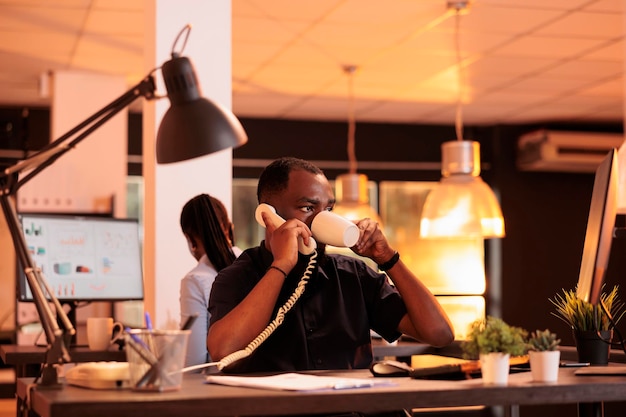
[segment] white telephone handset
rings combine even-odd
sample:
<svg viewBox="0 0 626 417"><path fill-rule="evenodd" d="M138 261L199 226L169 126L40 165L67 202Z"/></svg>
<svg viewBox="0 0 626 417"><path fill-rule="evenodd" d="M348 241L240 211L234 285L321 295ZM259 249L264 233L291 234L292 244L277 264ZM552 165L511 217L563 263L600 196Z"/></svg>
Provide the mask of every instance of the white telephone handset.
<svg viewBox="0 0 626 417"><path fill-rule="evenodd" d="M266 227L261 214L264 212L268 214L275 227L278 227L286 221L277 214L275 208L265 203L261 203L257 208L255 212L255 218L261 226ZM299 252L305 255L311 255L317 247L315 240L311 236L309 239L309 246L305 245L303 240L300 236L298 239Z"/></svg>

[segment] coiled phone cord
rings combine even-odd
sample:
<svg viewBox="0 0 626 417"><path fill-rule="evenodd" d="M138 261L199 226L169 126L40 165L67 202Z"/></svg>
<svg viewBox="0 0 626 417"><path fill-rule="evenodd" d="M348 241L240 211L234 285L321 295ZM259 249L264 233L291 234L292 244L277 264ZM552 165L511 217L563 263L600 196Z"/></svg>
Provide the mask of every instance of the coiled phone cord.
<svg viewBox="0 0 626 417"><path fill-rule="evenodd" d="M223 358L216 364L219 370L221 370L231 364L250 355L255 350L283 323L285 315L295 304L302 294L304 293L305 287L315 266L317 257L317 252L315 249L309 260L306 268L295 290L289 298L278 310L275 317L262 332L243 349L232 353Z"/></svg>

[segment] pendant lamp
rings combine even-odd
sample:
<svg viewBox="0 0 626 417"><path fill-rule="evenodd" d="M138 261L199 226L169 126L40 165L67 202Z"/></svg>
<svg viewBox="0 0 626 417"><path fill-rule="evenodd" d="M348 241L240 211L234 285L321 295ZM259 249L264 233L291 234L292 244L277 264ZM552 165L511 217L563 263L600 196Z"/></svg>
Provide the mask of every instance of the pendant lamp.
<svg viewBox="0 0 626 417"><path fill-rule="evenodd" d="M479 143L474 141L450 141L442 144L442 179L435 189L428 194L423 208L420 229L420 236L427 238L446 238L481 237L486 238L503 237L505 233L503 216L497 199L493 191L480 177L480 152Z"/></svg>
<svg viewBox="0 0 626 417"><path fill-rule="evenodd" d="M455 123L457 141L446 142L442 144L442 179L436 188L427 195L422 212L420 227L420 236L424 238L450 238L481 237L486 238L503 237L505 233L503 216L497 199L490 187L480 178L480 146L478 142L463 140L461 60L459 41L459 20L461 14L467 12L468 1L457 1L448 4L456 10L456 25L455 30L458 78L458 94Z"/></svg>
<svg viewBox="0 0 626 417"><path fill-rule="evenodd" d="M357 173L357 162L355 152L355 132L356 128L354 106L353 81L353 76L357 69L355 65L347 65L342 68L348 77L349 84L348 141L347 150L349 161L349 172L337 176L335 184L335 189L336 203L333 209L334 212L350 220L359 220L365 218L369 218L376 221L380 224L382 223L378 214L370 205L368 189L368 177L364 174Z"/></svg>

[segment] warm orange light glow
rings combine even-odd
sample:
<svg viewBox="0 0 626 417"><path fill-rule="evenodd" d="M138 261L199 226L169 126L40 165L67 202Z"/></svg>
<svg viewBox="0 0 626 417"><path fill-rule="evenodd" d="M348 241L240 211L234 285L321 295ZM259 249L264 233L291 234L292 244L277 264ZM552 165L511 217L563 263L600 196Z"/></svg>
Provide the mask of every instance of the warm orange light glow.
<svg viewBox="0 0 626 417"><path fill-rule="evenodd" d="M337 200L333 210L337 214L351 220L360 220L366 218L370 218L381 224L383 224L376 210L371 206L369 198L368 178L365 174L351 173L346 173L338 176L335 182L335 195Z"/></svg>
<svg viewBox="0 0 626 417"><path fill-rule="evenodd" d="M478 234L472 237L456 238L420 239L421 210L429 192L441 186L440 184L425 182L384 182L380 184L381 213L385 223L385 232L392 246L399 251L402 260L436 296L453 323L456 340L465 339L470 322L485 316L485 301L483 295L486 289L486 280L484 264L484 239Z"/></svg>
<svg viewBox="0 0 626 417"><path fill-rule="evenodd" d="M347 202L343 202L336 205L333 211L335 213L350 220L358 220L366 218L369 218L374 220L381 224L382 222L379 217L377 212L368 204Z"/></svg>
<svg viewBox="0 0 626 417"><path fill-rule="evenodd" d="M397 241L394 245L401 254L404 262L429 288L433 292L437 294L464 294L479 295L484 293L486 286L484 267L484 247L482 238L474 239L456 239L422 240L418 239Z"/></svg>
<svg viewBox="0 0 626 417"><path fill-rule="evenodd" d="M454 327L456 340L462 340L466 339L469 331L470 324L477 319L485 317L485 301L483 297L479 296L456 296L454 297L437 297L439 302L448 315Z"/></svg>
<svg viewBox="0 0 626 417"><path fill-rule="evenodd" d="M474 237L491 238L504 236L504 221L499 203L493 191L480 177L480 155L478 142L466 141L450 141L442 144L442 178L440 184L429 193L422 209L420 232L421 238L457 238Z"/></svg>
<svg viewBox="0 0 626 417"><path fill-rule="evenodd" d="M504 237L504 223L499 204L490 188L484 183L480 177L462 176L453 176L455 177L444 178L427 201L428 205L424 207L420 229L421 236L450 237L478 236L489 237Z"/></svg>

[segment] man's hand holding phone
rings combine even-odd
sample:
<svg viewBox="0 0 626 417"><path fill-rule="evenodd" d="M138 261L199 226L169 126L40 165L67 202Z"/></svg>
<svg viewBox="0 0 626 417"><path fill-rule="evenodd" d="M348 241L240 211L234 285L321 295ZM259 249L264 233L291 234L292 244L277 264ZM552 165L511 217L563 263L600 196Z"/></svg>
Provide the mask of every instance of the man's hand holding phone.
<svg viewBox="0 0 626 417"><path fill-rule="evenodd" d="M286 234L290 235L295 235L296 239L297 251L306 255L311 255L316 248L318 246L312 236L311 230L302 222L296 219L291 219L287 222L278 215L273 207L267 204L263 203L257 207L255 214L255 218L260 225L266 228L266 241L275 258L279 255L276 251L278 243L274 243L274 235L278 232L277 236L281 237L281 241L285 239L289 242L289 238L283 236ZM293 252L293 258L297 261L296 250L288 249Z"/></svg>
<svg viewBox="0 0 626 417"><path fill-rule="evenodd" d="M310 248L306 246L306 240L315 244L308 227L302 222L296 219L291 219L277 226L268 219L268 214L263 214L263 218L267 220L266 233L266 241L269 249L272 253L275 261L288 262L288 270L292 269L298 261L298 252L307 254L311 253L315 250L315 246Z"/></svg>

